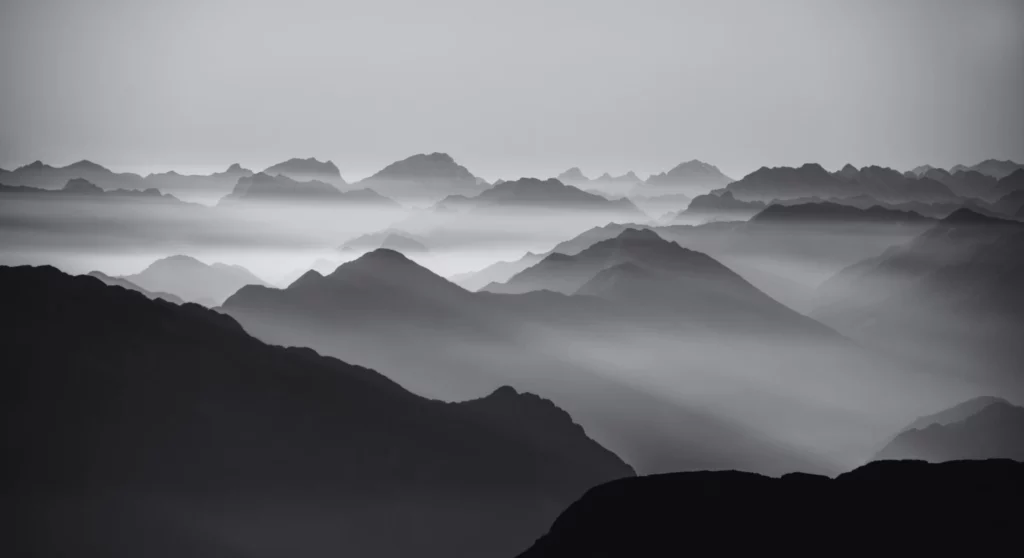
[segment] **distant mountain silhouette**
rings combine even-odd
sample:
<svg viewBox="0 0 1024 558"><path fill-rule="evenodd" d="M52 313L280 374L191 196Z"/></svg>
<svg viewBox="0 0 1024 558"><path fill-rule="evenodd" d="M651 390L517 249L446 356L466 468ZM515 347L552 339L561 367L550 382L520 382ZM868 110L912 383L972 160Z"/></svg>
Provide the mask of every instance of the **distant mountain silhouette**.
<svg viewBox="0 0 1024 558"><path fill-rule="evenodd" d="M951 173L942 169L931 169L920 177L931 179L948 186L953 193L964 198L976 198L991 202L999 196L996 190L997 178L972 170L961 170Z"/></svg>
<svg viewBox="0 0 1024 558"><path fill-rule="evenodd" d="M729 325L736 329L770 327L826 334L827 329L796 313L762 293L733 271L705 254L684 248L673 242L667 241L651 230L627 228L614 238L598 242L572 256L554 252L539 263L514 276L505 283L489 285L483 290L498 293L522 293L541 290L598 297L632 309L686 316L707 325Z"/></svg>
<svg viewBox="0 0 1024 558"><path fill-rule="evenodd" d="M342 192L331 184L317 180L298 181L284 175L269 175L262 172L249 177L240 178L232 193L222 199L220 205L228 205L243 202L261 201L266 202L282 202L333 203L363 206L398 207L394 201L369 189L361 189Z"/></svg>
<svg viewBox="0 0 1024 558"><path fill-rule="evenodd" d="M154 188L142 190L124 189L104 190L84 178L69 179L62 189L49 189L25 186L9 186L0 184L0 194L9 194L43 199L88 201L137 202L144 203L175 204L181 201L168 194L164 194Z"/></svg>
<svg viewBox="0 0 1024 558"><path fill-rule="evenodd" d="M909 549L922 554L944 554L951 548L972 548L979 552L996 552L1002 547L1016 545L1019 529L1005 506L1024 497L1024 464L1007 460L990 460L929 464L918 461L889 461L872 463L834 478L793 473L776 479L738 471L678 473L619 480L592 489L560 515L548 532L520 558L668 556L684 556L699 548L713 548L716 554L739 555L770 553L813 555L828 553L833 544L842 544L843 552L870 554L882 549Z"/></svg>
<svg viewBox="0 0 1024 558"><path fill-rule="evenodd" d="M644 182L632 170L620 176L613 176L607 172L593 179L586 177L578 167L574 167L556 176L556 180L564 184L569 185L604 196L622 196L631 193L636 187Z"/></svg>
<svg viewBox="0 0 1024 558"><path fill-rule="evenodd" d="M1007 193L1017 191L1024 190L1024 169L1020 169L1004 177L997 182L996 189L999 194L1004 195Z"/></svg>
<svg viewBox="0 0 1024 558"><path fill-rule="evenodd" d="M680 164L666 172L650 176L636 193L642 193L648 195L656 195L655 192L666 193L682 193L692 196L702 194L725 186L733 181L716 167L698 160L691 160Z"/></svg>
<svg viewBox="0 0 1024 558"><path fill-rule="evenodd" d="M914 201L928 203L956 202L960 200L945 184L926 177L916 178L906 176L892 169L875 166L869 166L858 169L849 164L836 173L830 173L817 164L809 163L798 168L786 167L769 168L763 167L726 187L738 199L746 201L760 201L769 202L773 200L806 197L848 197L868 195L885 202L898 203Z"/></svg>
<svg viewBox="0 0 1024 558"><path fill-rule="evenodd" d="M1009 175L1018 170L1024 169L1024 165L1010 160L1001 161L994 159L989 159L969 167L962 165L957 165L950 169L951 174L952 172L972 170L999 179Z"/></svg>
<svg viewBox="0 0 1024 558"><path fill-rule="evenodd" d="M177 304L184 304L184 301L178 296L168 293L162 292L152 292L142 288L128 280L123 278L110 276L98 271L92 271L87 275L96 278L110 286L117 286L129 290L141 293L150 299L158 299Z"/></svg>
<svg viewBox="0 0 1024 558"><path fill-rule="evenodd" d="M370 188L386 196L400 200L429 200L434 201L453 194L474 195L482 191L487 187L486 182L474 176L464 167L455 162L450 155L442 153L415 155L389 165L370 177L358 182L359 186Z"/></svg>
<svg viewBox="0 0 1024 558"><path fill-rule="evenodd" d="M731 191L701 195L694 198L685 210L679 213L677 220L689 217L713 218L718 217L740 219L744 219L753 215L765 208L765 203L758 201L745 201L737 200Z"/></svg>
<svg viewBox="0 0 1024 558"><path fill-rule="evenodd" d="M222 172L205 175L184 175L173 171L162 173L156 173L145 176L143 182L148 187L156 188L163 192L171 194L184 200L204 202L211 205L226 195L230 193L240 178L252 176L254 171L242 167L236 162Z"/></svg>
<svg viewBox="0 0 1024 558"><path fill-rule="evenodd" d="M1019 216L1019 212L1024 206L1024 189L1011 191L1000 198L994 205L999 211L1008 216Z"/></svg>
<svg viewBox="0 0 1024 558"><path fill-rule="evenodd" d="M968 401L942 413L920 419L896 436L877 454L876 459L920 459L935 462L971 459L1006 458L1024 462L1024 408L1015 406L1000 398L986 397Z"/></svg>
<svg viewBox="0 0 1024 558"><path fill-rule="evenodd" d="M506 387L471 401L450 404L416 396L374 371L321 356L308 349L271 346L252 338L231 318L194 305L176 306L102 283L94 278L66 276L53 268L0 268L5 317L19 326L7 335L3 364L9 384L4 393L5 453L14 469L4 501L19 511L19 533L1 543L10 555L67 556L88 552L104 556L210 556L277 555L385 557L510 556L532 542L564 507L593 485L634 474L621 460L590 439L568 414L547 400Z"/></svg>
<svg viewBox="0 0 1024 558"><path fill-rule="evenodd" d="M241 266L216 263L209 265L189 256L177 255L158 260L139 273L121 278L151 292L165 292L173 294L188 302L195 302L209 306L215 306L246 285L265 285L266 283Z"/></svg>
<svg viewBox="0 0 1024 558"><path fill-rule="evenodd" d="M795 224L804 223L859 223L918 223L927 222L932 220L914 212L897 210L876 206L865 209L829 202L791 205L771 205L752 217L751 221L758 222L791 223Z"/></svg>
<svg viewBox="0 0 1024 558"><path fill-rule="evenodd" d="M470 208L476 210L488 210L514 208L533 208L609 212L642 217L643 213L627 199L611 200L602 196L585 192L576 187L567 185L555 179L542 180L533 178L523 178L515 181L508 181L488 189L472 198L450 197L440 202L442 207Z"/></svg>
<svg viewBox="0 0 1024 558"><path fill-rule="evenodd" d="M5 184L17 186L28 186L47 189L55 189L63 187L70 180L78 178L84 179L105 189L126 189L133 190L144 189L148 187L141 176L131 173L116 173L102 166L87 160L83 160L63 167L54 167L37 161L10 171L0 169L0 184Z"/></svg>
<svg viewBox="0 0 1024 558"><path fill-rule="evenodd" d="M909 172L913 175L917 177L923 176L927 172L938 168L928 164L916 167Z"/></svg>
<svg viewBox="0 0 1024 558"><path fill-rule="evenodd" d="M453 275L448 279L470 291L476 291L491 283L503 283L516 274L537 263L542 259L545 255L529 252L518 260L497 262L477 271Z"/></svg>
<svg viewBox="0 0 1024 558"><path fill-rule="evenodd" d="M1015 221L999 219L960 208L909 242L844 269L819 287L819 302L811 316L855 337L870 340L890 350L926 360L926 365L970 367L973 374L994 375L1013 382L1010 372L1019 369L1024 360L1024 350L1013 340L1024 328L1024 295L1019 286L1024 280L1024 225Z"/></svg>
<svg viewBox="0 0 1024 558"><path fill-rule="evenodd" d="M322 162L313 157L305 159L294 158L271 166L261 172L271 176L281 175L297 181L319 181L328 183L339 187L347 184L343 179L337 166L330 160Z"/></svg>
<svg viewBox="0 0 1024 558"><path fill-rule="evenodd" d="M408 233L392 229L387 229L374 233L365 234L343 243L338 249L342 251L370 251L383 248L400 252L404 254L422 253L430 251L424 243L424 239Z"/></svg>

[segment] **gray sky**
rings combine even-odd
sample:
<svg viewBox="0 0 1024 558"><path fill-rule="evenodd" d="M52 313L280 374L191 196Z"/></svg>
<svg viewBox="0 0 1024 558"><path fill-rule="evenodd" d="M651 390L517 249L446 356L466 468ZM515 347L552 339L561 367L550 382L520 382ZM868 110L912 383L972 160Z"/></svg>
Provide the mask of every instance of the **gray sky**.
<svg viewBox="0 0 1024 558"><path fill-rule="evenodd" d="M120 170L206 170L237 162L258 168L294 155L334 159L347 178L358 178L416 152L445 151L484 178L549 175L576 165L589 174L662 171L691 158L703 159L738 177L759 167L819 162L829 168L872 163L908 168L920 164L971 164L988 157L1024 159L1024 2L1019 0L679 1L434 1L90 0L0 0L0 166L8 168L39 159L59 165L86 158Z"/></svg>

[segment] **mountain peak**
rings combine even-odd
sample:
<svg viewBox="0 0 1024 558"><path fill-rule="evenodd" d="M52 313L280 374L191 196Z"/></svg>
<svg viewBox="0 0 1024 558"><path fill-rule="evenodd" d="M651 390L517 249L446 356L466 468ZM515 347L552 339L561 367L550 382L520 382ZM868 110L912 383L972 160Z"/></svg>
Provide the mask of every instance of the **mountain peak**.
<svg viewBox="0 0 1024 558"><path fill-rule="evenodd" d="M104 171L108 170L104 167L91 161L84 159L71 164L67 168L78 170L85 170L83 169Z"/></svg>
<svg viewBox="0 0 1024 558"><path fill-rule="evenodd" d="M73 178L68 180L62 190L69 193L88 194L100 194L104 192L104 190L86 179L80 178Z"/></svg>
<svg viewBox="0 0 1024 558"><path fill-rule="evenodd" d="M963 207L951 213L939 222L944 224L957 225L957 224L968 225L1005 225L1016 224L1016 222L1002 219L986 215L965 207Z"/></svg>
<svg viewBox="0 0 1024 558"><path fill-rule="evenodd" d="M555 177L561 182L571 181L589 181L588 177L584 175L579 167L573 167Z"/></svg>
<svg viewBox="0 0 1024 558"><path fill-rule="evenodd" d="M659 235L654 231L650 229L626 228L615 238L628 241L656 241L667 242Z"/></svg>

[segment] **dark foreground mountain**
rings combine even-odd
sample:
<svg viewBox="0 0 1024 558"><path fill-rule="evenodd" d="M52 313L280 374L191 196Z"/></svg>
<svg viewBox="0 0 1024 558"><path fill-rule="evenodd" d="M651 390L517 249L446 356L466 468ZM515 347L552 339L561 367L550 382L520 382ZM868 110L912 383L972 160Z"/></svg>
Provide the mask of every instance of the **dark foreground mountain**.
<svg viewBox="0 0 1024 558"><path fill-rule="evenodd" d="M1001 545L1015 546L1019 538L1019 522L1007 506L1024 498L1024 464L1004 459L930 464L918 461L892 461L872 463L834 478L797 474L774 478L736 471L681 473L619 480L594 488L560 515L546 535L536 542L521 558L684 556L696 549L710 549L721 555L775 553L794 555L822 555L841 550L845 553L870 554L880 550L941 554L962 546L982 554L1000 550Z"/></svg>
<svg viewBox="0 0 1024 558"><path fill-rule="evenodd" d="M179 297L170 293L160 292L152 292L142 288L128 280L120 277L113 277L98 271L94 271L87 274L98 279L107 285L120 287L129 290L138 292L150 299L159 299L176 304L184 304L184 301Z"/></svg>
<svg viewBox="0 0 1024 558"><path fill-rule="evenodd" d="M935 462L969 459L1009 458L1024 462L1024 408L1013 405L1003 399L992 397L981 397L963 403L941 413L921 418L890 441L877 455L875 459L920 459Z"/></svg>
<svg viewBox="0 0 1024 558"><path fill-rule="evenodd" d="M171 293L188 302L195 302L209 306L216 306L239 289L246 285L265 285L267 284L242 266L219 263L207 264L189 256L177 255L157 260L139 273L122 278L148 291Z"/></svg>
<svg viewBox="0 0 1024 558"><path fill-rule="evenodd" d="M4 447L11 471L3 500L16 514L16 535L3 539L6 556L208 557L239 556L340 556L385 557L511 556L528 546L564 507L593 485L633 474L629 467L589 438L568 415L549 401L505 387L477 400L449 404L416 396L375 372L303 349L269 346L249 336L233 319L195 305L171 305L86 277L71 277L51 268L0 268L5 318L19 325L7 334L3 363L7 386L3 393Z"/></svg>

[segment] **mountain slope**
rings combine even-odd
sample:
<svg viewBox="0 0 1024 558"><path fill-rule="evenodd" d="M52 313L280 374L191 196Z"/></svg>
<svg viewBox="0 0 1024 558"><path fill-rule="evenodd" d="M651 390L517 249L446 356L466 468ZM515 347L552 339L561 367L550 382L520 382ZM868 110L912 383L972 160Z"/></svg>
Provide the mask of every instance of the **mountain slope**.
<svg viewBox="0 0 1024 558"><path fill-rule="evenodd" d="M395 201L366 188L342 192L331 184L319 180L299 181L284 175L270 175L262 172L248 177L240 178L230 194L221 199L220 205L234 205L240 202L280 202L333 203L363 206L396 207Z"/></svg>
<svg viewBox="0 0 1024 558"><path fill-rule="evenodd" d="M829 223L843 222L848 223L923 223L931 220L911 211L904 211L875 206L865 209L829 202L803 204L789 205L780 205L772 204L752 217L750 221L762 223L768 222L781 224L794 223L812 223L816 222Z"/></svg>
<svg viewBox="0 0 1024 558"><path fill-rule="evenodd" d="M1024 461L1024 409L997 398L979 398L948 410L941 419L924 425L916 423L893 438L877 455L875 459L922 459L933 462L972 459L1006 458Z"/></svg>
<svg viewBox="0 0 1024 558"><path fill-rule="evenodd" d="M486 190L477 196L459 201L458 205L476 210L495 210L513 208L553 209L566 210L591 211L601 211L635 217L643 215L636 206L626 199L610 200L602 196L582 191L578 188L564 184L555 179L542 180L531 178L523 178L515 181L507 181ZM454 200L448 198L440 203L445 206L453 205Z"/></svg>
<svg viewBox="0 0 1024 558"><path fill-rule="evenodd" d="M98 271L94 271L87 274L87 275L98 279L108 286L115 286L140 293L150 299L158 299L177 304L184 304L183 300L175 295L163 292L151 292L123 278L110 276Z"/></svg>
<svg viewBox="0 0 1024 558"><path fill-rule="evenodd" d="M417 154L387 166L373 175L359 182L359 186L372 189L385 196L400 200L421 201L435 201L449 195L461 194L466 195L474 195L480 192L486 187L486 183L474 176L464 167L455 162L450 155L442 153Z"/></svg>
<svg viewBox="0 0 1024 558"><path fill-rule="evenodd" d="M188 256L178 255L158 260L139 273L122 278L148 291L171 293L189 302L196 302L211 306L215 306L245 285L265 285L266 283L241 266L218 263L209 265Z"/></svg>
<svg viewBox="0 0 1024 558"><path fill-rule="evenodd" d="M2 544L16 546L18 555L79 555L83 547L103 556L367 556L507 556L527 546L560 509L592 485L633 473L623 462L591 440L571 418L548 401L505 387L472 402L444 403L415 396L375 372L301 349L269 346L247 335L233 319L194 305L175 306L84 277L70 277L50 268L0 268L5 315L20 324L3 356L10 386L5 392L6 453L14 466L14 487L6 491L27 529Z"/></svg>
<svg viewBox="0 0 1024 558"><path fill-rule="evenodd" d="M649 195L657 195L654 193L680 193L692 196L702 194L725 186L733 181L716 167L698 160L692 160L680 164L666 172L650 176L643 185L637 188L637 193L643 193Z"/></svg>
<svg viewBox="0 0 1024 558"><path fill-rule="evenodd" d="M337 166L330 160L322 162L312 157L307 159L293 158L269 167L261 172L271 176L284 176L297 181L319 181L328 183L339 187L347 184L343 179Z"/></svg>
<svg viewBox="0 0 1024 558"><path fill-rule="evenodd" d="M1002 545L1015 544L1019 527L1004 507L1024 496L1024 464L1006 460L929 464L921 462L876 462L833 478L798 474L772 478L737 471L681 473L619 480L594 488L560 515L547 534L539 540L520 558L584 556L622 557L635 556L683 556L698 548L712 548L723 554L752 554L772 552L818 555L827 550L831 541L840 541L845 551L866 555L882 549L912 549L916 552L941 554L956 544L982 552L995 551Z"/></svg>

